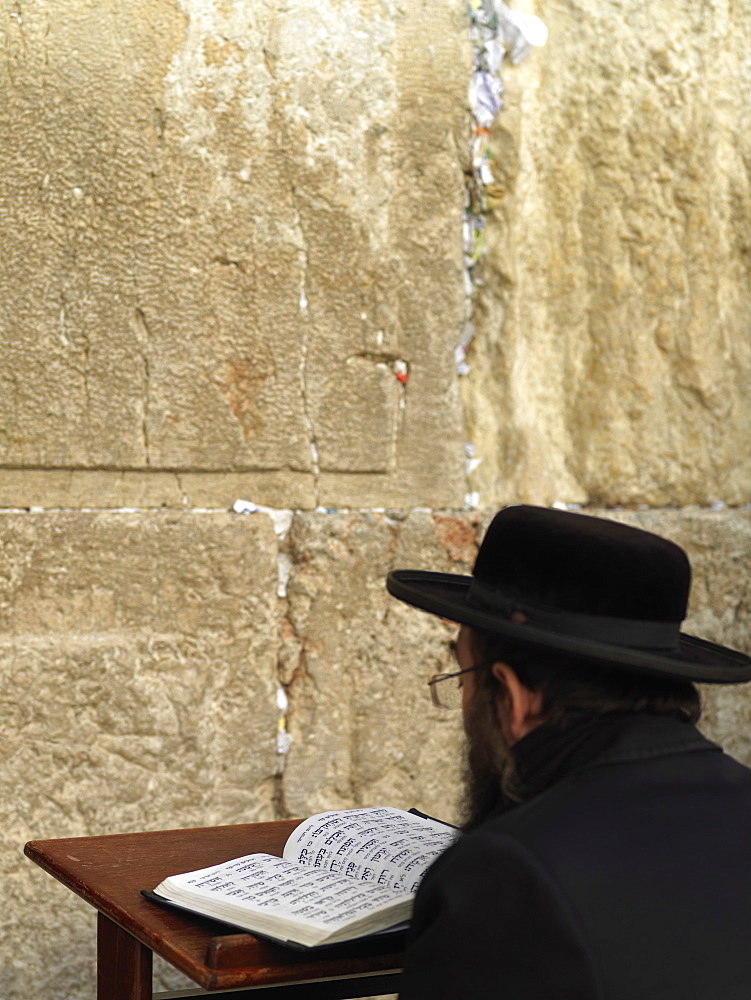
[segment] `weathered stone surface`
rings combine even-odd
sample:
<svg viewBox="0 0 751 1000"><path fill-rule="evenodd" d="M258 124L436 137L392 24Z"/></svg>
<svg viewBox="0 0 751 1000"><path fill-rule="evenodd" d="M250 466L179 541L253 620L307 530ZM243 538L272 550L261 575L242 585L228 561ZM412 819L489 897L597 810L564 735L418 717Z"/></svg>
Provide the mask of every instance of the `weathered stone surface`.
<svg viewBox="0 0 751 1000"><path fill-rule="evenodd" d="M230 473L176 473L157 471L52 470L0 469L0 509L5 508L152 508L156 507L217 509L230 510L236 498L250 499L257 503L276 508L311 508L316 503L316 486L313 474L289 471Z"/></svg>
<svg viewBox="0 0 751 1000"><path fill-rule="evenodd" d="M515 67L503 64L506 106L493 129L494 170L504 194L487 223L488 255L476 311L477 327L465 397L469 435L483 461L472 478L485 503L508 501L676 504L743 503L751 499L751 363L749 254L751 235L750 135L746 122L751 101L751 7L715 0L699 8L688 0L626 4L619 0L543 3L535 7L550 29L549 43Z"/></svg>
<svg viewBox="0 0 751 1000"><path fill-rule="evenodd" d="M21 855L26 840L267 819L273 817L276 782L277 543L269 518L225 514L155 513L151 515L73 512L64 514L0 514L0 682L3 711L0 774L0 856L6 917L0 930L3 971L14 970L3 994L18 1000L92 996L93 914Z"/></svg>
<svg viewBox="0 0 751 1000"><path fill-rule="evenodd" d="M312 473L298 473L287 469L274 472L216 473L186 473L179 476L179 481L183 504L188 507L228 509L236 499L245 499L277 509L310 508L316 503L316 482Z"/></svg>
<svg viewBox="0 0 751 1000"><path fill-rule="evenodd" d="M169 5L142 0L123 11L78 0L62 9L44 0L30 0L20 13L12 2L0 2L4 101L0 113L0 215L4 252L0 267L0 322L6 347L0 365L0 464L24 469L163 470L170 472L277 472L280 494L288 476L373 474L386 497L392 484L424 503L457 504L463 495L460 403L453 376L452 351L462 316L460 223L468 45L462 11L452 5L310 3L237 5L185 0ZM341 507L354 501L347 492L327 498ZM313 508L315 494L294 498Z"/></svg>
<svg viewBox="0 0 751 1000"><path fill-rule="evenodd" d="M289 536L293 568L288 590L289 610L284 624L282 653L283 675L290 699L290 729L294 738L283 779L284 807L290 815L299 815L329 808L386 803L406 808L415 807L450 820L458 818L461 759L460 719L432 707L425 682L430 674L451 662L448 644L456 629L398 603L385 592L386 573L399 565L467 572L474 556L475 518L415 511L408 514L297 514Z"/></svg>
<svg viewBox="0 0 751 1000"><path fill-rule="evenodd" d="M0 508L76 508L141 507L181 507L184 503L179 476L164 472L146 473L94 471L0 469Z"/></svg>

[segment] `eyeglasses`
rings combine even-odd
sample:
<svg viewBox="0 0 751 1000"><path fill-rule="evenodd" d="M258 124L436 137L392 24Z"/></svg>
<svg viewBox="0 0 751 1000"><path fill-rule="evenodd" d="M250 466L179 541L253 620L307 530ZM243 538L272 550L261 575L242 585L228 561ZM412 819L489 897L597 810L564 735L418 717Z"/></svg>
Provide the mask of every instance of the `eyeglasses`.
<svg viewBox="0 0 751 1000"><path fill-rule="evenodd" d="M456 678L460 678L464 674L482 669L487 663L483 662L470 668L454 672L439 672L432 675L428 682L433 705L442 709L459 709L462 705L462 683L459 679L456 684L446 684L439 688L440 683Z"/></svg>

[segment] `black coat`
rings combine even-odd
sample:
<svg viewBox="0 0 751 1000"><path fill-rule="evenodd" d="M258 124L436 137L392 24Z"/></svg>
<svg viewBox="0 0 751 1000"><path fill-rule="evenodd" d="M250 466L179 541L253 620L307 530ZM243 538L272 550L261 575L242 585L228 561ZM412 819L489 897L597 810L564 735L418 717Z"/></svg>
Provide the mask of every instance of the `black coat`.
<svg viewBox="0 0 751 1000"><path fill-rule="evenodd" d="M751 773L684 722L638 715L634 723L607 752L532 799L465 835L431 867L418 892L406 958L401 1000L690 1000L751 1000Z"/></svg>

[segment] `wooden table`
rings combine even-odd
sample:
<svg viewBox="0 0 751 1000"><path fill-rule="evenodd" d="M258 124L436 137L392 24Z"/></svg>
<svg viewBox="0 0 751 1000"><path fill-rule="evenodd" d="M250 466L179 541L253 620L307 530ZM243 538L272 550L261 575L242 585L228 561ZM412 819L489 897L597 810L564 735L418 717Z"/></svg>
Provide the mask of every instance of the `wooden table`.
<svg viewBox="0 0 751 1000"><path fill-rule="evenodd" d="M228 995L235 1000L341 1000L397 991L404 939L392 935L323 949L318 952L298 952L260 940L248 933L233 933L220 923L150 903L141 894L142 889L152 890L165 876L209 866L249 853L264 852L280 855L286 839L298 821L38 841L32 841L24 847L27 856L98 910L97 1000L152 1000L152 954L157 953L197 983L202 989L154 995L162 997L219 996L221 990L243 988Z"/></svg>

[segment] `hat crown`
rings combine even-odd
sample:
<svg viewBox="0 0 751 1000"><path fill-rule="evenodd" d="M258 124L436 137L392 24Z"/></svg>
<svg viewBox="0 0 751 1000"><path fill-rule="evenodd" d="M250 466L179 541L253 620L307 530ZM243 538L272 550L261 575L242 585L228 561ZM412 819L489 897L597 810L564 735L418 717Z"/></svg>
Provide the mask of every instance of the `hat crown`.
<svg viewBox="0 0 751 1000"><path fill-rule="evenodd" d="M503 509L493 519L479 550L473 573L478 582L521 604L550 611L657 622L680 622L685 618L690 587L690 564L685 553L678 545L651 533L616 522L560 510L521 505Z"/></svg>

